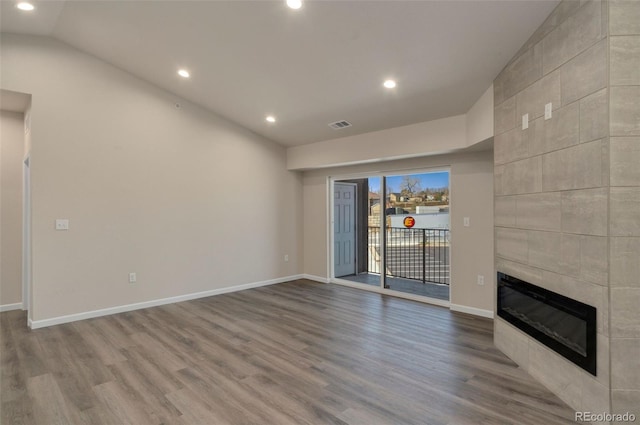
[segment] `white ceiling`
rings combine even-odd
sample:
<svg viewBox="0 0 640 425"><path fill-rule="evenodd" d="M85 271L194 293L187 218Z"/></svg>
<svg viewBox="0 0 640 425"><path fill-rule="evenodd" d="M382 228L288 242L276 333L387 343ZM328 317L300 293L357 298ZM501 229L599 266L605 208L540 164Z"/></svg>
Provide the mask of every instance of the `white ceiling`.
<svg viewBox="0 0 640 425"><path fill-rule="evenodd" d="M308 1L297 11L286 8L285 1L35 1L36 11L27 13L17 10L13 1L3 0L1 6L0 28L5 32L48 35L90 53L157 85L207 108L259 134L287 146L298 145L373 131L465 113L489 86L494 78L557 4L559 0L465 1ZM354 127L336 131L329 128L327 123L347 119ZM185 81L176 75L177 67L188 68L193 77ZM382 88L385 78L395 78L399 84L393 91ZM278 123L268 124L264 119L267 114L276 115Z"/></svg>

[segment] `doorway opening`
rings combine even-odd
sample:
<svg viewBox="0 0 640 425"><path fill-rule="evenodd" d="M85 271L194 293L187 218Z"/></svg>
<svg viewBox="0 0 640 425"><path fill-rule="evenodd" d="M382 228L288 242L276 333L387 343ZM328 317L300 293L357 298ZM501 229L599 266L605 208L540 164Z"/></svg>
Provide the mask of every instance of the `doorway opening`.
<svg viewBox="0 0 640 425"><path fill-rule="evenodd" d="M369 175L363 178L332 180L333 196L333 210L332 278L337 282L369 288L375 288L383 292L398 293L444 301L450 301L450 211L449 170L439 170L400 174Z"/></svg>

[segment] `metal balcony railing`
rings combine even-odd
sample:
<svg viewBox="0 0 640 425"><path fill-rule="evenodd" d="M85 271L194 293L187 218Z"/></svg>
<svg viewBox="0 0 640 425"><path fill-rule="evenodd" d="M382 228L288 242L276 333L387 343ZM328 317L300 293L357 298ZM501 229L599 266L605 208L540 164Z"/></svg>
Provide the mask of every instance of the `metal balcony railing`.
<svg viewBox="0 0 640 425"><path fill-rule="evenodd" d="M386 263L384 269L387 276L416 280L426 282L450 285L450 248L449 239L450 233L448 229L432 229L398 228L387 228L386 241ZM381 274L380 227L370 227L368 229L368 272Z"/></svg>

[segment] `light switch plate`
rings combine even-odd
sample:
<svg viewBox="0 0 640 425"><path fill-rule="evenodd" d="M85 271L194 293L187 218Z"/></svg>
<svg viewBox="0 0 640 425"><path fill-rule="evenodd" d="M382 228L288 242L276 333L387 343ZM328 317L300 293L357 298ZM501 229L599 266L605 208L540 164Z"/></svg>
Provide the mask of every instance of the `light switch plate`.
<svg viewBox="0 0 640 425"><path fill-rule="evenodd" d="M470 218L468 217L464 217L463 219L463 223L464 227L469 227L470 225Z"/></svg>
<svg viewBox="0 0 640 425"><path fill-rule="evenodd" d="M529 120L528 113L522 116L522 128L523 130L528 129Z"/></svg>
<svg viewBox="0 0 640 425"><path fill-rule="evenodd" d="M545 120L551 119L552 117L552 103L547 103L545 106Z"/></svg>
<svg viewBox="0 0 640 425"><path fill-rule="evenodd" d="M58 230L69 230L69 220L67 219L56 219L55 222L55 229Z"/></svg>

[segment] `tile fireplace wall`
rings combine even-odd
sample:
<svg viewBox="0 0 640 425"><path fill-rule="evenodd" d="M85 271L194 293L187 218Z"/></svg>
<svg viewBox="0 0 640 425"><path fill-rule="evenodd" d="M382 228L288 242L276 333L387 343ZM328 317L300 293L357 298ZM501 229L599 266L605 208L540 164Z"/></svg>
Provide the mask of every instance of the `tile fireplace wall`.
<svg viewBox="0 0 640 425"><path fill-rule="evenodd" d="M563 0L494 81L495 116L494 127L496 269L534 284L596 307L598 311L598 374L594 377L499 318L495 322L495 344L506 354L576 410L596 412L631 412L640 415L640 0ZM545 106L552 103L552 118L545 120ZM522 119L528 113L528 129L523 129Z"/></svg>

